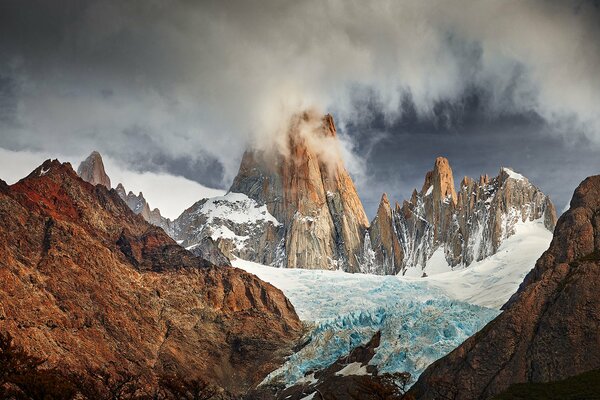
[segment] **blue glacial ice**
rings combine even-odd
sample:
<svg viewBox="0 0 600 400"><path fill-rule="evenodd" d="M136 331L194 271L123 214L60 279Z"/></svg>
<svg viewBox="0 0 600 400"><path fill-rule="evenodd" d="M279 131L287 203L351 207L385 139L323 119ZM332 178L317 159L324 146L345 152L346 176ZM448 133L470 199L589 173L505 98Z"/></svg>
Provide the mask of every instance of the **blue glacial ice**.
<svg viewBox="0 0 600 400"><path fill-rule="evenodd" d="M328 366L357 346L368 342L377 331L381 331L381 342L370 364L376 365L381 372L410 372L414 380L431 363L448 353L498 315L501 311L451 299L440 289L421 281L404 280L394 276L380 276L317 270L281 269L267 267L241 260L235 260L234 265L253 273L282 290L294 305L299 316L310 327L306 338L309 344L291 356L283 366L270 374L264 381L279 382L290 385L301 379L308 373Z"/></svg>

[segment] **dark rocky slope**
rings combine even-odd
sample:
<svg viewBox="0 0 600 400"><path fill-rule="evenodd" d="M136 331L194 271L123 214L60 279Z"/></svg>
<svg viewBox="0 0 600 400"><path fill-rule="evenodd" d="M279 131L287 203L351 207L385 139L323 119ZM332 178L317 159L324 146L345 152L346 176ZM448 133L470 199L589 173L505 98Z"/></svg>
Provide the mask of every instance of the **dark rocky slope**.
<svg viewBox="0 0 600 400"><path fill-rule="evenodd" d="M591 370L600 368L600 270L600 176L592 176L582 182L576 190L570 204L570 210L563 214L558 221L550 247L537 262L535 267L527 276L518 291L505 306L505 311L477 334L470 338L450 354L434 363L425 371L412 389L412 393L419 399L433 399L451 395L458 399L487 399L499 394L515 383L556 381Z"/></svg>
<svg viewBox="0 0 600 400"><path fill-rule="evenodd" d="M300 335L301 325L293 307L279 290L252 275L233 268L215 266L180 247L159 228L151 225L133 213L114 191L100 185L93 186L79 178L68 164L48 160L24 179L9 187L0 180L0 331L11 335L16 343L35 356L46 360L42 368L55 368L95 381L101 372L113 381L119 376L134 376L141 391L152 391L161 376L173 376L205 380L232 393L242 393L259 383L266 374L279 365Z"/></svg>

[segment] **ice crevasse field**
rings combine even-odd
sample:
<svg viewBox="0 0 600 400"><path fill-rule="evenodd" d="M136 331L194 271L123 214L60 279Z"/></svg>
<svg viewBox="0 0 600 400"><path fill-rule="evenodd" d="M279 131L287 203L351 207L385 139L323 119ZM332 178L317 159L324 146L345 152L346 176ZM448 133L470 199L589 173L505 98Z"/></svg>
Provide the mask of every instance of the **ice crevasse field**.
<svg viewBox="0 0 600 400"><path fill-rule="evenodd" d="M381 342L370 364L376 365L380 372L410 372L413 382L428 365L448 353L498 315L501 307L518 288L524 277L533 267L541 254L548 248L552 235L540 220L516 225L516 233L503 242L496 254L467 267L453 270L444 265L427 265L424 271L446 271L423 278L353 274L337 271L274 268L239 259L233 261L233 265L254 274L283 291L293 304L299 316L309 327L306 339L309 343L288 359L284 365L270 374L264 382L284 384L288 386L311 378L311 372L328 366L357 346L368 342L377 331L381 331ZM365 374L367 368L357 368L348 374ZM437 263L444 262L442 257L431 257Z"/></svg>

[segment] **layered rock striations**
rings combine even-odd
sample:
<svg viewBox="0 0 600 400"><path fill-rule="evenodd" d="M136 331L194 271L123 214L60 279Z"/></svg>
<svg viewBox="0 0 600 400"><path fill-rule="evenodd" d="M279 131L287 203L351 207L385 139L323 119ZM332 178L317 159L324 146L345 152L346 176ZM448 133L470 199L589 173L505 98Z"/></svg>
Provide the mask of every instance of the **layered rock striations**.
<svg viewBox="0 0 600 400"><path fill-rule="evenodd" d="M277 367L300 335L302 326L291 304L278 289L241 270L215 265L192 254L176 244L164 231L148 223L139 215L133 213L116 192L99 185L90 185L79 178L68 164L48 160L24 179L9 187L0 180L0 302L1 306L0 331L10 333L17 344L45 361L41 368L56 368L78 377L78 384L91 383L101 388L129 375L136 378L126 384L136 386L136 394L149 397L164 377L205 380L235 394L240 394L259 383L267 373Z"/></svg>
<svg viewBox="0 0 600 400"><path fill-rule="evenodd" d="M419 399L453 398L458 399L489 399L502 392L514 383L556 381L591 370L600 368L600 298L598 294L600 287L600 176L593 176L583 181L576 190L570 204L570 208L558 221L550 247L537 262L535 267L526 277L518 291L504 307L504 312L478 333L470 338L454 351L433 364L422 375L411 392Z"/></svg>

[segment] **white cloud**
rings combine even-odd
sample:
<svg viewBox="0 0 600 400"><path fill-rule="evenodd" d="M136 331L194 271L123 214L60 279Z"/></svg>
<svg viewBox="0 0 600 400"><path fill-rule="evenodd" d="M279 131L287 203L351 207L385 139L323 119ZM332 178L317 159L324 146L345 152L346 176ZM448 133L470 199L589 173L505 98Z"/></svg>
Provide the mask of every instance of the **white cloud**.
<svg viewBox="0 0 600 400"><path fill-rule="evenodd" d="M147 172L141 173L128 170L118 161L106 157L103 158L106 171L110 178L112 185L116 187L117 183L122 183L126 190L137 194L141 191L152 208L159 208L163 216L173 219L177 218L184 210L196 202L204 198L218 196L222 196L226 191L218 189L209 188L198 183L187 179L183 177L162 173L155 173Z"/></svg>

